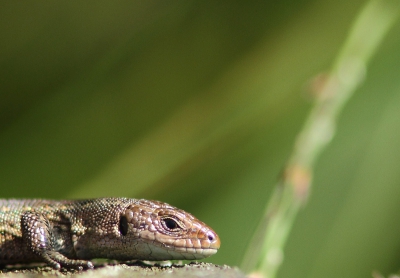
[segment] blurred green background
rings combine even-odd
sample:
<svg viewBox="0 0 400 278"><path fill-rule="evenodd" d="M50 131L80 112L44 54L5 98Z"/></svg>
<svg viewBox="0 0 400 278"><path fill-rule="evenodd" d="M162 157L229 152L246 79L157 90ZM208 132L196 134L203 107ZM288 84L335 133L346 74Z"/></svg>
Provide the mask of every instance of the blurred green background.
<svg viewBox="0 0 400 278"><path fill-rule="evenodd" d="M218 254L206 260L220 264L239 265L244 252L282 168L292 149L294 140L313 102L308 89L313 76L330 69L355 17L366 1L359 0L297 1L188 1L81 1L55 2L5 1L0 4L0 179L1 197L82 198L106 196L119 196L159 199L191 212L214 228L221 237L222 245ZM400 185L400 25L399 21L389 33L368 68L367 79L345 108L340 118L336 136L319 161L309 202L296 221L288 242L279 277L370 277L373 270L386 274L398 271L400 263Z"/></svg>

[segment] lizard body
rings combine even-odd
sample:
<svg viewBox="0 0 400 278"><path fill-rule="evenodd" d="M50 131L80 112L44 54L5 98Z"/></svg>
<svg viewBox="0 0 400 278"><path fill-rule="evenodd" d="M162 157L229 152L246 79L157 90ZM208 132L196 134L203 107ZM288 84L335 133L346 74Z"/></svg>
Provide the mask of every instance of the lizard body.
<svg viewBox="0 0 400 278"><path fill-rule="evenodd" d="M0 199L0 265L37 262L45 262L57 270L61 267L94 268L89 259L102 258L121 260L168 260L175 259L192 260L204 258L216 253L220 245L219 237L211 228L188 213L162 202L139 199L117 198L100 198L84 200L64 200L60 201L37 199Z"/></svg>

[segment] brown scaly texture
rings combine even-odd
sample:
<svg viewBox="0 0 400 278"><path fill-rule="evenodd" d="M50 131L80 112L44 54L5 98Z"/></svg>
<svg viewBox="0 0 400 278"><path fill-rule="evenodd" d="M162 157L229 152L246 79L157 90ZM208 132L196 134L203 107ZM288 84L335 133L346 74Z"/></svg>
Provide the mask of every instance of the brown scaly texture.
<svg viewBox="0 0 400 278"><path fill-rule="evenodd" d="M192 260L204 258L216 253L220 245L219 237L211 228L188 213L162 202L139 199L117 198L100 198L85 200L65 200L61 201L36 199L8 200L0 200L0 265L37 262L44 262L57 269L61 267L93 268L93 264L89 260L95 258L104 258L120 260L162 260L179 259Z"/></svg>

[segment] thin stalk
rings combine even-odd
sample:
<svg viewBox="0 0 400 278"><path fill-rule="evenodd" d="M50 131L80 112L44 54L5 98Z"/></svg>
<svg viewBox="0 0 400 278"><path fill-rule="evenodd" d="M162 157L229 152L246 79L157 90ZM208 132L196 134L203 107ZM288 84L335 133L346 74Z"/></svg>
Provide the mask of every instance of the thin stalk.
<svg viewBox="0 0 400 278"><path fill-rule="evenodd" d="M305 123L296 140L293 151L284 170L283 174L275 189L267 206L263 217L256 231L243 260L242 269L247 272L252 272L251 277L264 277L271 278L275 277L283 259L283 250L294 221L301 207L305 204L311 188L314 165L320 154L331 140L334 135L337 118L346 103L365 78L368 63L382 41L384 37L397 18L400 12L400 0L373 0L367 2L356 18L348 36L336 59L331 71L325 76L323 84L318 91L315 103Z"/></svg>

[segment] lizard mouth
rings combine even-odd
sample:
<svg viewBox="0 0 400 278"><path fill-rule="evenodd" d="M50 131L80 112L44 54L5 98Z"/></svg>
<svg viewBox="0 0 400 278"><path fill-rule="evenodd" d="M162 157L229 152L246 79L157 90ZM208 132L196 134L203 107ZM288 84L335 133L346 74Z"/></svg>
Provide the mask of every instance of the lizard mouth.
<svg viewBox="0 0 400 278"><path fill-rule="evenodd" d="M180 253L188 259L202 259L208 257L217 253L218 249L212 248L206 248L208 249L200 248L192 248L178 247L180 248L175 248L174 251Z"/></svg>
<svg viewBox="0 0 400 278"><path fill-rule="evenodd" d="M209 240L197 241L197 244L187 244L190 246L179 246L176 244L169 244L155 241L151 241L143 240L142 243L147 247L145 247L149 252L148 254L149 260L193 260L202 259L210 256L215 254L220 246L220 242L217 236L211 243Z"/></svg>
<svg viewBox="0 0 400 278"><path fill-rule="evenodd" d="M182 254L186 259L202 259L210 256L216 254L220 246L220 240L218 236L214 233L209 233L206 239L200 240L195 240L191 242L189 246L169 246L173 252Z"/></svg>
<svg viewBox="0 0 400 278"><path fill-rule="evenodd" d="M211 230L204 234L203 240L197 238L180 242L182 246L176 245L168 246L175 252L180 253L185 256L194 257L194 259L200 259L208 257L216 253L220 247L220 240L217 234Z"/></svg>
<svg viewBox="0 0 400 278"><path fill-rule="evenodd" d="M188 238L182 237L169 237L164 235L156 237L145 237L143 233L141 240L151 251L150 257L157 260L193 260L205 258L215 254L220 247L220 240L217 234L213 230L209 230L202 233L197 233L196 236L192 236Z"/></svg>
<svg viewBox="0 0 400 278"><path fill-rule="evenodd" d="M210 256L217 253L217 249L211 248L204 248L182 247L178 247L170 246L168 247L164 245L162 247L157 245L152 245L148 247L151 251L151 257L155 260L193 260L202 259Z"/></svg>

